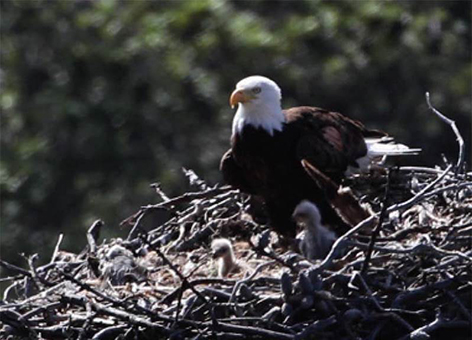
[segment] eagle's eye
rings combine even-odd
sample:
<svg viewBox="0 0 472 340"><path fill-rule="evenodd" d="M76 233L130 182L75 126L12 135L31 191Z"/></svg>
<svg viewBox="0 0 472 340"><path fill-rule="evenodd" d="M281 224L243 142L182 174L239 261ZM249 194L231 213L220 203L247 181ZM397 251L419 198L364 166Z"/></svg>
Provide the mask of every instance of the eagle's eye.
<svg viewBox="0 0 472 340"><path fill-rule="evenodd" d="M252 89L252 92L255 94L259 94L261 92L261 88L260 87L256 87Z"/></svg>

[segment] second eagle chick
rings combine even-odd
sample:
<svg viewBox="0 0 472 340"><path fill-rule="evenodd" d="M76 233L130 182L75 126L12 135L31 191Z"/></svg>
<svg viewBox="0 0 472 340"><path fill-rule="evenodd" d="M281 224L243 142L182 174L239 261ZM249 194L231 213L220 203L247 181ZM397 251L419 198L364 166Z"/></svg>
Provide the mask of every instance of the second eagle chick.
<svg viewBox="0 0 472 340"><path fill-rule="evenodd" d="M319 210L316 205L307 200L304 200L298 204L295 209L293 215L294 220L300 225L304 227L304 234L300 244L300 250L305 257L310 260L324 258L329 252L333 244L337 237L334 232L331 231L321 224L321 216Z"/></svg>

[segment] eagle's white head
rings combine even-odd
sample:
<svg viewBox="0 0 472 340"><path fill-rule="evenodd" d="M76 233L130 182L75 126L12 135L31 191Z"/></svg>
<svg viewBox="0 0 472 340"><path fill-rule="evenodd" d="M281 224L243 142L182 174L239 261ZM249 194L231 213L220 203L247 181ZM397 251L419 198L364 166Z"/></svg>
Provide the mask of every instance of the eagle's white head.
<svg viewBox="0 0 472 340"><path fill-rule="evenodd" d="M238 109L233 121L233 134L240 133L246 124L251 125L257 128L264 128L271 136L276 131L281 131L285 118L281 106L281 90L275 82L268 78L261 76L250 76L238 82L230 98L230 106L235 107L238 103Z"/></svg>

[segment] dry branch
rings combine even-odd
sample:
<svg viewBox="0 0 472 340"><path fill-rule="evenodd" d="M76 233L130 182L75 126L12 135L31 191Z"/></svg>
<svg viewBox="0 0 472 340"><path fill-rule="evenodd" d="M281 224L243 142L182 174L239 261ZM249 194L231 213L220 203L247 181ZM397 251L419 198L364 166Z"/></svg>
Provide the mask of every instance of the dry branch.
<svg viewBox="0 0 472 340"><path fill-rule="evenodd" d="M450 119L433 107L430 101L430 96L429 92L426 92L426 98L427 104L430 110L431 110L444 122L450 126L456 136L456 139L459 145L459 152L457 161L456 166L456 172L457 174L460 170L461 171L464 160L464 141L454 121Z"/></svg>

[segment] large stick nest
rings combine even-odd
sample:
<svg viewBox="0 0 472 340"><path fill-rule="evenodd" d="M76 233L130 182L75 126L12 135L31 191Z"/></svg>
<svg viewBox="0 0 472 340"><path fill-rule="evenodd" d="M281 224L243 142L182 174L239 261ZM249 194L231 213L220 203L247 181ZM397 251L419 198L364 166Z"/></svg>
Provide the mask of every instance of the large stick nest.
<svg viewBox="0 0 472 340"><path fill-rule="evenodd" d="M253 338L288 339L417 339L438 338L452 334L454 339L468 339L471 335L471 286L472 174L455 174L448 169L405 168L394 171L390 177L377 173L351 178L348 183L362 202L370 205L377 216L385 204L384 215L377 219L376 238L367 223L361 223L338 240L323 261L308 261L294 251L277 246L277 237L264 225L256 223L246 211L250 208L247 196L229 188L210 188L191 171L185 171L192 183L198 190L170 199L154 185L163 202L143 207L123 223L130 227L129 237L97 243L102 222L98 221L88 230L86 247L79 255L61 251L59 241L50 263L36 268L34 255L29 258L27 270L1 261L2 266L11 273L12 284L5 292L0 312L2 327L0 337L14 339L101 339L212 338L235 339ZM217 276L216 264L210 255L210 243L215 237L226 237L232 241L240 270L223 279ZM169 212L168 220L155 227L152 217L162 210ZM390 191L386 201L384 195L387 184Z"/></svg>

